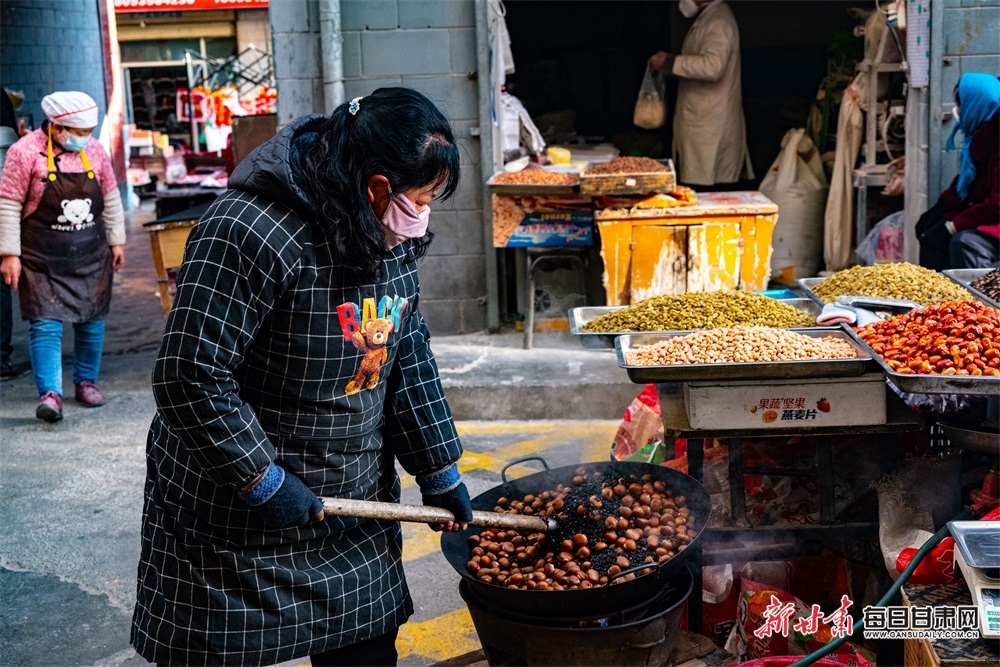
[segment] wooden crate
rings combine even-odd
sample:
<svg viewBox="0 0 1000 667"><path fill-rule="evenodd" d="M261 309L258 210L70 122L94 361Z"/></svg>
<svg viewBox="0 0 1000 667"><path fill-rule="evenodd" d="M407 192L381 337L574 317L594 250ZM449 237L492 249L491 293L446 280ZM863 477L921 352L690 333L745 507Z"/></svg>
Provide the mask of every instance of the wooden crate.
<svg viewBox="0 0 1000 667"><path fill-rule="evenodd" d="M597 195L636 195L656 193L669 193L675 191L677 183L676 177L673 171L638 174L583 174L580 179L579 190L580 194Z"/></svg>
<svg viewBox="0 0 1000 667"><path fill-rule="evenodd" d="M979 667L994 666L998 664L995 642L981 639L929 639L903 639L905 665L917 667ZM972 605L972 600L968 585L963 584L953 585L904 585L901 590L902 603L907 606L949 606Z"/></svg>

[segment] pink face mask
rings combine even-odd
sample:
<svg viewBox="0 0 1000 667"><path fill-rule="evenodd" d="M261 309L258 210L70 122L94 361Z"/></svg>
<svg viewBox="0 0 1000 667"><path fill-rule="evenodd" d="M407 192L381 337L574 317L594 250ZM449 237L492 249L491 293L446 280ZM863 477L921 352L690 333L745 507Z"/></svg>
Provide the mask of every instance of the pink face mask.
<svg viewBox="0 0 1000 667"><path fill-rule="evenodd" d="M381 220L386 230L386 250L390 249L408 239L423 237L427 231L430 212L430 207L425 207L423 211L418 213L415 204L401 194L392 196L386 211Z"/></svg>

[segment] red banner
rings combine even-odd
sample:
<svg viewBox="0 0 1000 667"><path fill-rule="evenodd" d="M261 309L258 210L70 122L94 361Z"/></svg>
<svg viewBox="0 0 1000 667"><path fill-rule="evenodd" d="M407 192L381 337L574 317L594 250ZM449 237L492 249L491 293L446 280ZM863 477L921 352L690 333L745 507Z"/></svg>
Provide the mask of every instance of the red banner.
<svg viewBox="0 0 1000 667"><path fill-rule="evenodd" d="M268 9L269 0L114 0L115 11L120 13L129 12L185 11L204 10L247 9Z"/></svg>
<svg viewBox="0 0 1000 667"><path fill-rule="evenodd" d="M189 98L189 93L187 89L178 89L176 93L176 114L179 121L185 122L191 120L190 116L193 115L196 122L204 122L207 116L208 107L209 91L204 88L196 88Z"/></svg>

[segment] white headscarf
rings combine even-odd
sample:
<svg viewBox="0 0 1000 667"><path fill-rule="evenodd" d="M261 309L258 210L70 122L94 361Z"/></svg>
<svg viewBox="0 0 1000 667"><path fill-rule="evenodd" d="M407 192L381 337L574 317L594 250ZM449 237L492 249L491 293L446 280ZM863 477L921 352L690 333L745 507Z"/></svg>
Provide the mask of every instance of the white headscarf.
<svg viewBox="0 0 1000 667"><path fill-rule="evenodd" d="M98 122L98 107L94 99L85 93L74 91L59 91L51 94L42 99L41 106L43 111L51 122L65 127L85 129L97 127Z"/></svg>

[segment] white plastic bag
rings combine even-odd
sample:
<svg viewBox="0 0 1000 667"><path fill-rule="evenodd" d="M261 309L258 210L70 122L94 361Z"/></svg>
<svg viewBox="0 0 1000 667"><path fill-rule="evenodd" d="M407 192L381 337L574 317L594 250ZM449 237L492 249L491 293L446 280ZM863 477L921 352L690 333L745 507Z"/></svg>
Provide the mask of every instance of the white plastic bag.
<svg viewBox="0 0 1000 667"><path fill-rule="evenodd" d="M667 114L665 92L661 75L648 64L639 92L634 111L633 123L640 128L651 130L662 127L665 123Z"/></svg>
<svg viewBox="0 0 1000 667"><path fill-rule="evenodd" d="M791 129L782 138L781 151L760 184L759 190L778 206L778 221L773 232L772 241L773 252L771 258L772 280L781 284L794 284L794 279L815 276L822 259L824 227L824 214L828 191L828 184L818 151L804 129Z"/></svg>
<svg viewBox="0 0 1000 667"><path fill-rule="evenodd" d="M942 457L927 457L908 459L900 468L872 484L877 493L879 505L879 542L888 574L895 580L900 574L896 567L898 556L905 548L919 548L950 516L953 510L951 496L952 490L961 487L960 476L955 453Z"/></svg>
<svg viewBox="0 0 1000 667"><path fill-rule="evenodd" d="M902 261L903 247L903 230L905 214L902 210L891 214L879 221L858 246L856 253L860 264L870 266L879 261L897 262Z"/></svg>

